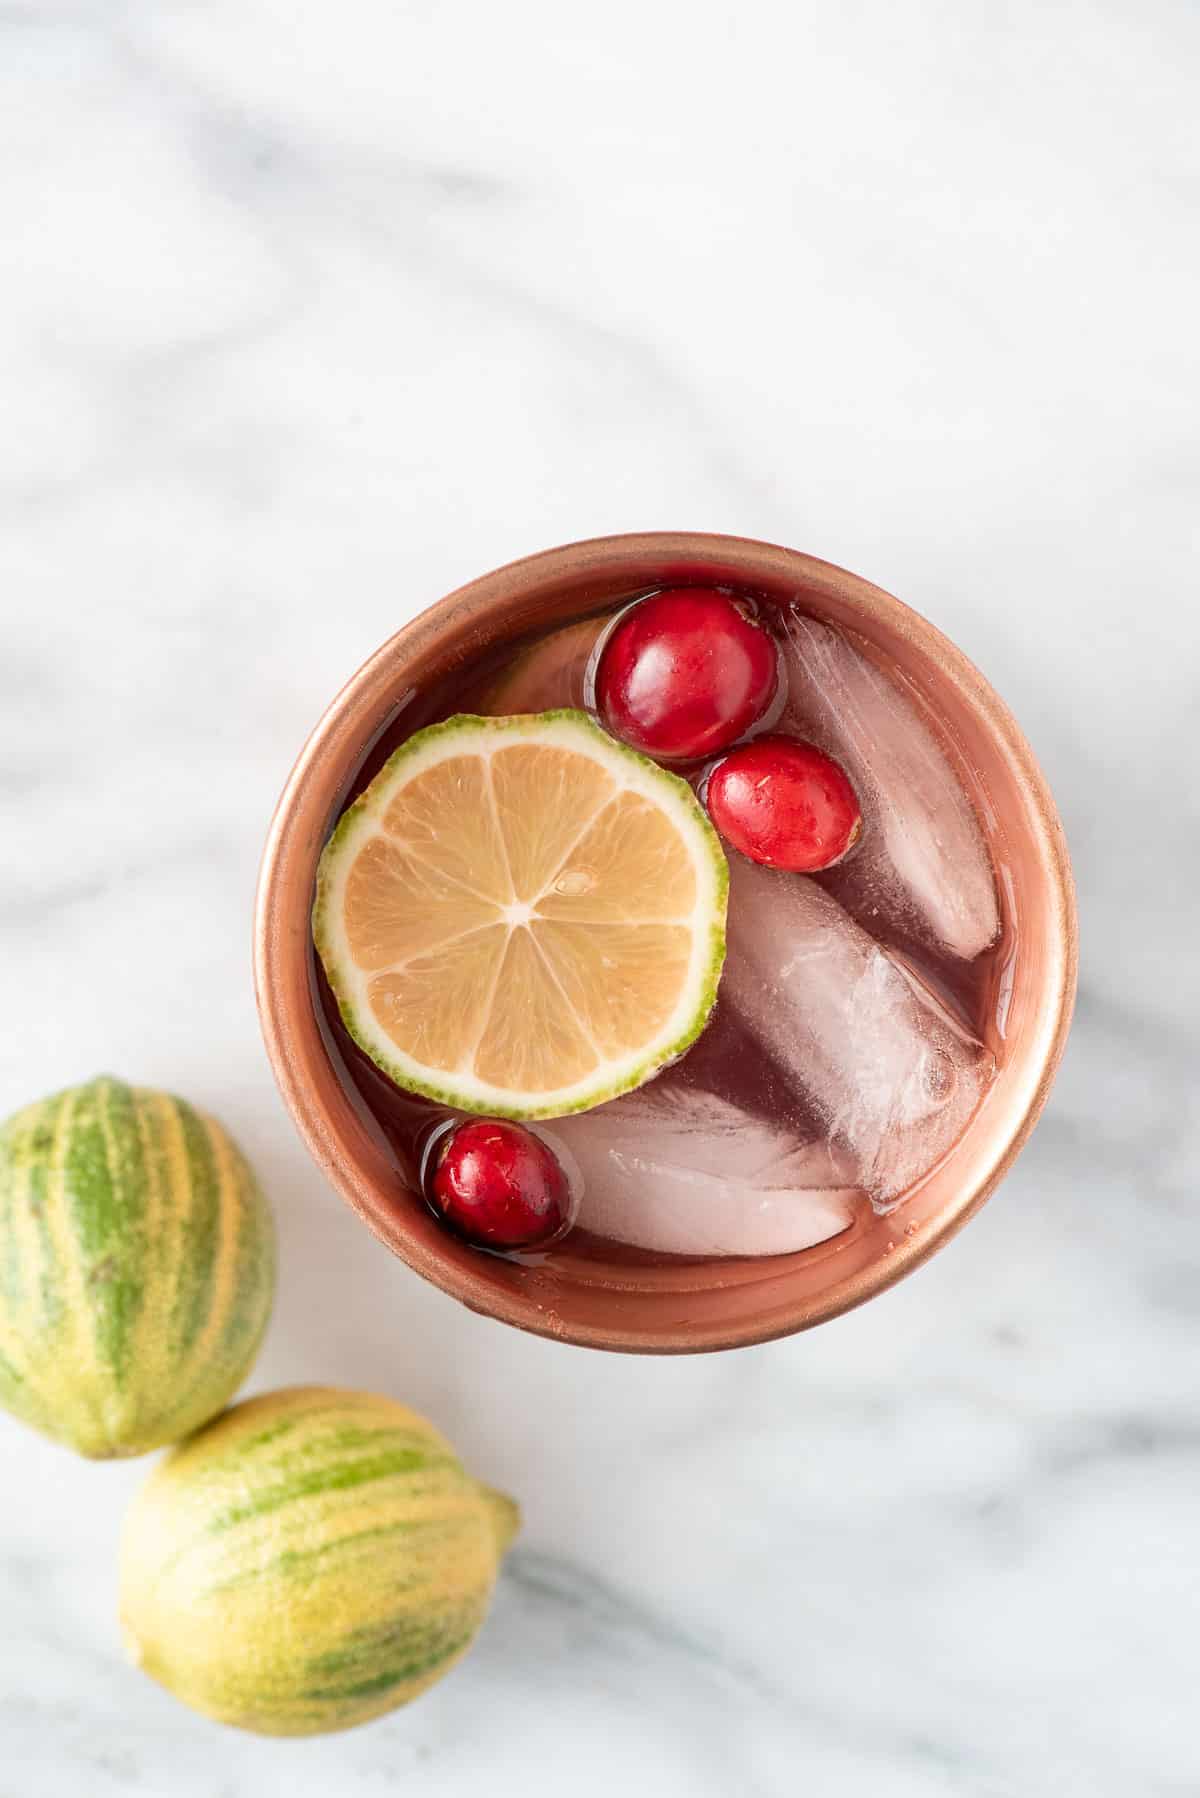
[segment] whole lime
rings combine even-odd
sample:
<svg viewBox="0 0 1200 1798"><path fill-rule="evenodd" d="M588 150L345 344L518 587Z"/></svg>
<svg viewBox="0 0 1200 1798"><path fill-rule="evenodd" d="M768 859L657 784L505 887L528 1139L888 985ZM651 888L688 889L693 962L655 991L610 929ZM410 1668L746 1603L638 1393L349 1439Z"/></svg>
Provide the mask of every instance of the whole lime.
<svg viewBox="0 0 1200 1798"><path fill-rule="evenodd" d="M231 1409L169 1455L134 1499L123 1534L120 1575L122 1627L132 1659L182 1701L219 1721L264 1734L299 1735L344 1729L406 1703L442 1677L469 1648L485 1617L502 1556L519 1525L516 1505L469 1477L447 1441L418 1414L387 1398L329 1388L304 1386L249 1400Z"/></svg>
<svg viewBox="0 0 1200 1798"><path fill-rule="evenodd" d="M222 1126L178 1098L102 1076L16 1112L0 1129L0 1404L32 1426L89 1457L131 1456L176 1441L211 1418L229 1401L253 1363L270 1314L276 1276L272 1217L252 1170Z"/></svg>

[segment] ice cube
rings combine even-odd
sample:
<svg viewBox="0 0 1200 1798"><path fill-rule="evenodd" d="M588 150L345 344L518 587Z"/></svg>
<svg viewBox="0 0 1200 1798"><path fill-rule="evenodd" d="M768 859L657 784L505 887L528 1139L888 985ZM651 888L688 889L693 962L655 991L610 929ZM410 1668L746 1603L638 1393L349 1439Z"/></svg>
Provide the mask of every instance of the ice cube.
<svg viewBox="0 0 1200 1798"><path fill-rule="evenodd" d="M948 758L913 703L840 634L793 609L785 615L784 647L788 678L787 723L841 762L855 785L863 811L863 840L826 882L860 919L896 913L897 923L965 958L973 958L997 937L999 918L994 873L975 813Z"/></svg>
<svg viewBox="0 0 1200 1798"><path fill-rule="evenodd" d="M849 1227L860 1195L847 1177L845 1158L821 1141L807 1140L796 1131L752 1117L720 1096L675 1083L669 1074L636 1091L582 1114L554 1121L547 1134L575 1163L581 1178L580 1226L619 1242L662 1253L715 1256L759 1256L796 1252L831 1238Z"/></svg>
<svg viewBox="0 0 1200 1798"><path fill-rule="evenodd" d="M809 877L769 870L733 856L728 921L729 950L721 985L722 1003L731 1007L770 1055L787 1068L821 1118L834 1145L850 1158L854 1177L879 1209L887 1210L950 1150L976 1109L994 1072L993 1058L940 1004L912 972L883 950L830 894Z"/></svg>
<svg viewBox="0 0 1200 1798"><path fill-rule="evenodd" d="M502 716L540 712L564 707L581 708L587 704L586 677L593 650L608 620L594 617L580 620L549 633L516 655L488 687L476 708L485 715Z"/></svg>

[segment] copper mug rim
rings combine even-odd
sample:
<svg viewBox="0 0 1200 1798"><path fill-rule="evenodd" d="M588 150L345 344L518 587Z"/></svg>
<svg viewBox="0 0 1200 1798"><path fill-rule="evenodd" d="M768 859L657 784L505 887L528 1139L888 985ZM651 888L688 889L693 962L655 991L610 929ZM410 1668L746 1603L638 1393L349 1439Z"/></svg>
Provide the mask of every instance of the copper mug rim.
<svg viewBox="0 0 1200 1798"><path fill-rule="evenodd" d="M584 540L513 562L461 587L403 626L347 682L316 725L291 771L270 826L257 890L254 938L255 988L265 1044L281 1094L309 1151L334 1187L385 1244L420 1274L477 1312L557 1340L624 1351L670 1353L736 1347L773 1339L836 1317L894 1284L942 1246L984 1203L1018 1155L1044 1105L1069 1030L1077 968L1077 930L1073 884L1065 841L1048 785L1012 714L968 658L927 620L881 589L835 564L766 542L709 533L648 532ZM387 1169L332 1066L318 1020L310 978L309 919L317 860L355 764L419 680L422 669L451 667L508 630L518 635L551 603L569 617L586 600L688 578L796 594L815 611L914 658L941 705L961 716L1017 806L1020 842L1040 923L1019 1064L981 1131L975 1122L947 1159L948 1175L920 1219L838 1257L843 1238L803 1254L734 1262L699 1261L656 1278L616 1268L579 1287L474 1251L439 1230L420 1203L396 1203L396 1171Z"/></svg>

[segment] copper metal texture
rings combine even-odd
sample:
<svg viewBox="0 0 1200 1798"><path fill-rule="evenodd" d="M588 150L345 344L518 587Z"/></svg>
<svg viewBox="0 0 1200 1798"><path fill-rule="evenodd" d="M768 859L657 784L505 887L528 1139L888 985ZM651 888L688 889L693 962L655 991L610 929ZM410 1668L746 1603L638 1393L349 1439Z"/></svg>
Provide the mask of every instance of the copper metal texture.
<svg viewBox="0 0 1200 1798"><path fill-rule="evenodd" d="M790 549L744 539L696 533L649 533L591 540L551 550L489 573L438 602L389 640L343 688L315 728L289 777L270 829L258 888L254 948L257 997L266 1044L281 1092L310 1151L330 1182L380 1240L419 1273L476 1311L551 1338L610 1350L673 1353L729 1348L765 1341L816 1325L866 1301L921 1264L978 1210L1010 1167L1042 1109L1067 1036L1075 988L1077 932L1072 881L1063 833L1045 780L1012 715L972 664L934 626L890 595L846 570ZM831 1243L787 1257L666 1263L642 1268L569 1256L548 1267L526 1267L473 1250L444 1232L416 1196L399 1189L395 1164L340 1080L324 1044L311 987L309 934L315 867L355 766L409 692L444 678L483 650L647 589L665 584L718 584L801 605L806 610L854 633L880 663L915 688L969 764L987 800L986 830L1006 873L1004 900L1015 942L1002 1067L985 1103L949 1156L897 1213L864 1219Z"/></svg>

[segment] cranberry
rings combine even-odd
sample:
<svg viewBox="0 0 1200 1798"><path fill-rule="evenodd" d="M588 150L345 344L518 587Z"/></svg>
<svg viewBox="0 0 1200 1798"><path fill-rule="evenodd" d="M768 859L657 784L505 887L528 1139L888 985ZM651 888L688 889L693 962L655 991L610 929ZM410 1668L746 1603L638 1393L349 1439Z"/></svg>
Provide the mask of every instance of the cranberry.
<svg viewBox="0 0 1200 1798"><path fill-rule="evenodd" d="M488 1119L467 1121L450 1131L442 1143L429 1185L431 1202L443 1219L468 1240L497 1249L525 1248L546 1244L564 1231L570 1219L571 1197L567 1176L553 1152L540 1138L516 1123Z"/></svg>
<svg viewBox="0 0 1200 1798"><path fill-rule="evenodd" d="M813 872L830 867L842 858L861 833L861 813L853 787L841 767L813 745L769 734L734 750L717 765L708 780L706 800L714 824L731 845L757 864L794 871Z"/></svg>
<svg viewBox="0 0 1200 1798"><path fill-rule="evenodd" d="M662 590L634 606L617 624L603 649L596 676L597 707L610 732L647 754L666 760L700 759L717 752L741 737L769 706L779 685L777 646L766 630L734 599L713 589Z"/></svg>

